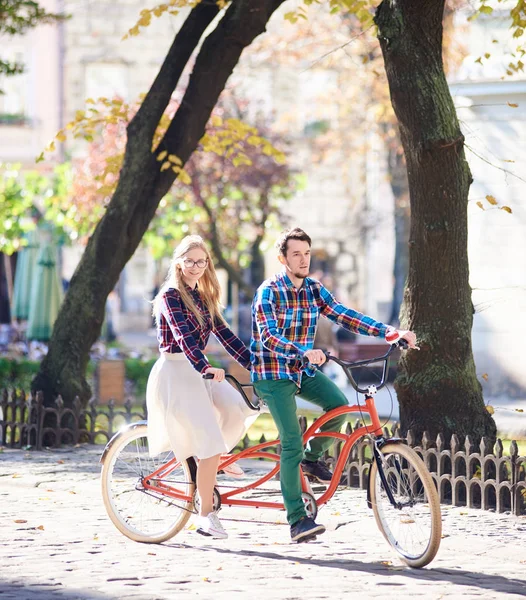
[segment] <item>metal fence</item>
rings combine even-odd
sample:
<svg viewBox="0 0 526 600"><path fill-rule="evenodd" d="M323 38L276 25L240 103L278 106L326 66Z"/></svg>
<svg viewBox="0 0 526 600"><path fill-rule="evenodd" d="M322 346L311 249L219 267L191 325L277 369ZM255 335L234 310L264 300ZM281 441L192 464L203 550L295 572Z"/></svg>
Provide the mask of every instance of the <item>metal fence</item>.
<svg viewBox="0 0 526 600"><path fill-rule="evenodd" d="M492 449L484 437L477 447L468 436L462 441L454 434L447 446L441 434L434 440L424 433L421 443L417 444L414 436L410 430L406 437L407 443L422 457L434 480L442 503L501 512L511 512L516 515L526 514L526 457L520 456L516 442L511 442L509 454L505 454L501 440L497 441ZM0 445L15 448L31 447L39 450L45 447L58 447L64 444L92 443L97 444L106 443L124 424L145 419L146 405L136 406L129 400L122 405L117 405L112 401L100 405L96 399L91 399L86 408L82 407L80 400L75 400L72 407L65 407L60 396L53 407L44 407L42 393L37 393L35 397L13 391L3 390L0 399ZM367 440L360 440L352 450L344 471L344 481L348 486L366 489L371 459L371 451ZM339 441L326 457L329 463L334 463L338 457L341 445ZM392 430L384 429L385 437L395 437L400 433L396 425ZM251 442L247 435L239 444L239 449L248 447ZM347 434L362 425L357 420L354 425L347 424ZM306 418L299 416L302 432L307 428ZM259 442L267 441L263 435Z"/></svg>

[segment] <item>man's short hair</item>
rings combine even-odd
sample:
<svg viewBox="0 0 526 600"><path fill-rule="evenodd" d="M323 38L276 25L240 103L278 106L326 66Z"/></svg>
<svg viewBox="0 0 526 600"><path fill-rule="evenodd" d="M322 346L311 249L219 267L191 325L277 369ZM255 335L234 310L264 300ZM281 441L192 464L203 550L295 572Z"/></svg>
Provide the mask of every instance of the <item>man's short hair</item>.
<svg viewBox="0 0 526 600"><path fill-rule="evenodd" d="M276 243L276 247L281 255L286 256L288 245L288 240L298 240L307 242L311 247L312 243L310 236L304 231L300 228L296 227L284 231L279 238Z"/></svg>

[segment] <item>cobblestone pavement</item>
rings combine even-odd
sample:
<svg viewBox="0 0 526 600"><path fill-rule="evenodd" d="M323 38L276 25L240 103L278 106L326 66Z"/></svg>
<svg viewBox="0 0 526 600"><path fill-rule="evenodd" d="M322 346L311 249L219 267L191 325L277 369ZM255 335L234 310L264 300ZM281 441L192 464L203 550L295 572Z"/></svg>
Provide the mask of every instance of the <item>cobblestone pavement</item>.
<svg viewBox="0 0 526 600"><path fill-rule="evenodd" d="M365 492L356 489L342 492L320 511L318 520L328 526L328 532L313 543L291 545L283 513L225 508L220 514L230 535L229 540L213 541L187 529L163 545L149 545L132 542L120 534L108 519L101 501L98 459L101 447L84 446L57 451L28 452L5 449L0 455L0 600L124 599L147 600L182 598L251 599L267 598L279 600L341 598L420 597L432 600L444 598L499 599L526 596L526 518L443 506L443 538L437 558L425 569L415 570L405 567L391 551L376 527L374 517L365 505Z"/></svg>

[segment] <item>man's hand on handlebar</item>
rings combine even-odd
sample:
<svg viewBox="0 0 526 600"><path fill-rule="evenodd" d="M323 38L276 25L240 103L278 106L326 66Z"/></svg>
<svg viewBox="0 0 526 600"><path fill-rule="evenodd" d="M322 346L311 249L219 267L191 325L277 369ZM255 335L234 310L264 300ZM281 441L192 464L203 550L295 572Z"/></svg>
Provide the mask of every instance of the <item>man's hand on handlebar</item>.
<svg viewBox="0 0 526 600"><path fill-rule="evenodd" d="M386 334L386 341L391 344L399 342L401 340L405 340L409 348L418 350L420 349L416 344L416 335L414 332L407 330L395 330L393 329Z"/></svg>
<svg viewBox="0 0 526 600"><path fill-rule="evenodd" d="M225 373L224 369L218 368L209 367L204 371L204 375L207 375L206 379L212 379L219 382L224 381L225 377ZM214 377L210 377L211 374Z"/></svg>
<svg viewBox="0 0 526 600"><path fill-rule="evenodd" d="M305 352L303 356L303 360L308 362L313 365L321 366L327 361L325 353L321 350L317 349L313 349Z"/></svg>

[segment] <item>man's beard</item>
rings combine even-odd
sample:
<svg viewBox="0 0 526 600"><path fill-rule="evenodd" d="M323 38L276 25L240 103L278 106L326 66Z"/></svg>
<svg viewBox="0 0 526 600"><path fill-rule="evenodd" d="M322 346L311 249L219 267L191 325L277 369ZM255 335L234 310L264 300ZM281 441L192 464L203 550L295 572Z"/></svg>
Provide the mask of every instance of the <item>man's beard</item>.
<svg viewBox="0 0 526 600"><path fill-rule="evenodd" d="M308 277L310 273L308 270L306 274L295 272L293 272L294 277L298 278L299 279L304 279Z"/></svg>

